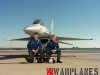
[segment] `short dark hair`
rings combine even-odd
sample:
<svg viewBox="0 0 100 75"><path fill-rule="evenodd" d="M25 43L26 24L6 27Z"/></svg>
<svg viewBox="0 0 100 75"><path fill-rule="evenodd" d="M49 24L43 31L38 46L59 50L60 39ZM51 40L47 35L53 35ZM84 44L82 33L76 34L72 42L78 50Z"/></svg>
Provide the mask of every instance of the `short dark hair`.
<svg viewBox="0 0 100 75"><path fill-rule="evenodd" d="M34 35L35 35L39 33L35 32Z"/></svg>
<svg viewBox="0 0 100 75"><path fill-rule="evenodd" d="M57 35L52 35L51 38L55 36Z"/></svg>

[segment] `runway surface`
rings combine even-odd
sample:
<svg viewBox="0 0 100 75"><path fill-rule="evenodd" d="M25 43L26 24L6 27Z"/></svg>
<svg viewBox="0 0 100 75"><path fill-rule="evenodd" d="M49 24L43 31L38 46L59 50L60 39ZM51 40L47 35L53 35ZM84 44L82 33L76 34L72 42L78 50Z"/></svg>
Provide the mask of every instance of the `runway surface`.
<svg viewBox="0 0 100 75"><path fill-rule="evenodd" d="M100 53L74 53L68 52L67 54L67 51L62 53L62 58L60 59L64 62L60 64L61 63L54 63L56 64L48 63L28 63L26 62L24 57L26 56L24 55L28 55L27 51L0 51L0 75L47 75L47 68L60 68L58 69L63 68L63 69L66 68L76 68L78 74L80 72L80 68L84 69L85 68L91 68L95 69L96 68L98 69L98 73L100 73ZM56 61L56 57L54 57L55 59ZM60 73L58 74L60 75Z"/></svg>

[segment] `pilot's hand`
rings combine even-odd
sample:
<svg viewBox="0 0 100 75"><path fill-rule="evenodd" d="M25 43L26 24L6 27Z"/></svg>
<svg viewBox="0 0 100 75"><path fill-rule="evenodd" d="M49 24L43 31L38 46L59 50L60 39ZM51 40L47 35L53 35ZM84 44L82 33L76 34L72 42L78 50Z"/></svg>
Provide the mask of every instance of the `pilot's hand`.
<svg viewBox="0 0 100 75"><path fill-rule="evenodd" d="M38 53L38 50L35 50L35 53Z"/></svg>
<svg viewBox="0 0 100 75"><path fill-rule="evenodd" d="M37 53L39 51L37 50L32 50L32 52Z"/></svg>
<svg viewBox="0 0 100 75"><path fill-rule="evenodd" d="M56 51L57 50L52 50L52 53L55 53Z"/></svg>
<svg viewBox="0 0 100 75"><path fill-rule="evenodd" d="M54 51L56 52L55 48Z"/></svg>
<svg viewBox="0 0 100 75"><path fill-rule="evenodd" d="M35 50L33 50L31 51L35 53Z"/></svg>

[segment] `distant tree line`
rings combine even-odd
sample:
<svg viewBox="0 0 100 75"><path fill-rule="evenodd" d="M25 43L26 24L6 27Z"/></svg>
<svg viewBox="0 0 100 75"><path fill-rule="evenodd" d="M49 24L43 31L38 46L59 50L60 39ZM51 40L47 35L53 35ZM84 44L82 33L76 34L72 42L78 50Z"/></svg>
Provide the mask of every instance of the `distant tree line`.
<svg viewBox="0 0 100 75"><path fill-rule="evenodd" d="M61 50L100 50L100 48L82 48L75 47L71 48L61 48Z"/></svg>
<svg viewBox="0 0 100 75"><path fill-rule="evenodd" d="M0 48L0 50L27 50L27 48Z"/></svg>
<svg viewBox="0 0 100 75"><path fill-rule="evenodd" d="M74 47L70 48L61 48L61 50L100 50L100 48L83 48ZM27 50L27 48L0 48L0 50Z"/></svg>

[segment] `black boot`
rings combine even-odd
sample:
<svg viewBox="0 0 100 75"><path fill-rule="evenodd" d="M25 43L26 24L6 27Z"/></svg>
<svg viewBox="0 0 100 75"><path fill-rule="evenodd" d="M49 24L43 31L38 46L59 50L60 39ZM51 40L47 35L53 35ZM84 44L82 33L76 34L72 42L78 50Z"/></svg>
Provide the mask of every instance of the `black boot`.
<svg viewBox="0 0 100 75"><path fill-rule="evenodd" d="M37 63L43 63L43 62L41 58L37 58Z"/></svg>
<svg viewBox="0 0 100 75"><path fill-rule="evenodd" d="M58 60L57 59L57 63L62 63L62 61Z"/></svg>
<svg viewBox="0 0 100 75"><path fill-rule="evenodd" d="M27 56L25 56L26 61L30 63L32 63L34 62L29 60L31 59Z"/></svg>

